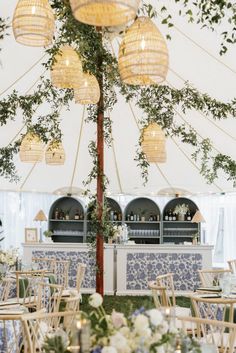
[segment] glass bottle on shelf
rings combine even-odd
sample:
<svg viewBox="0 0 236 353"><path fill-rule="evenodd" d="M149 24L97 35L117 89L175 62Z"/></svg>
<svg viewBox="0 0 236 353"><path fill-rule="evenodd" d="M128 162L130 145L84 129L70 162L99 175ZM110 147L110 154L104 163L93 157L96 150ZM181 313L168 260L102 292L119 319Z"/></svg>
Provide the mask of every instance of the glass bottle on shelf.
<svg viewBox="0 0 236 353"><path fill-rule="evenodd" d="M177 220L177 216L175 212L174 211L172 218L173 221L176 221Z"/></svg>
<svg viewBox="0 0 236 353"><path fill-rule="evenodd" d="M187 213L186 219L187 221L191 221L191 214L189 210Z"/></svg>
<svg viewBox="0 0 236 353"><path fill-rule="evenodd" d="M118 221L122 221L122 214L120 213L118 213Z"/></svg>
<svg viewBox="0 0 236 353"><path fill-rule="evenodd" d="M79 215L79 211L77 210L74 216L75 221L76 220L79 220L80 216Z"/></svg>
<svg viewBox="0 0 236 353"><path fill-rule="evenodd" d="M57 219L55 220L59 219L59 210L60 209L56 208L54 216L54 219Z"/></svg>
<svg viewBox="0 0 236 353"><path fill-rule="evenodd" d="M114 213L113 220L116 221L118 220L118 215L116 211Z"/></svg>
<svg viewBox="0 0 236 353"><path fill-rule="evenodd" d="M127 214L126 219L128 221L130 221L130 214Z"/></svg>
<svg viewBox="0 0 236 353"><path fill-rule="evenodd" d="M130 216L130 221L134 221L134 215L133 211L131 211Z"/></svg>
<svg viewBox="0 0 236 353"><path fill-rule="evenodd" d="M170 220L169 219L168 212L166 211L164 219L166 221Z"/></svg>
<svg viewBox="0 0 236 353"><path fill-rule="evenodd" d="M168 220L171 221L173 220L172 210L170 209L168 217Z"/></svg>
<svg viewBox="0 0 236 353"><path fill-rule="evenodd" d="M137 214L137 222L141 221L140 220L140 216L141 215Z"/></svg>
<svg viewBox="0 0 236 353"><path fill-rule="evenodd" d="M137 217L136 212L133 217L133 219L136 223L137 220Z"/></svg>
<svg viewBox="0 0 236 353"><path fill-rule="evenodd" d="M151 214L149 218L149 221L153 221L153 215Z"/></svg>
<svg viewBox="0 0 236 353"><path fill-rule="evenodd" d="M112 209L110 212L110 221L113 221L114 219L114 212Z"/></svg>

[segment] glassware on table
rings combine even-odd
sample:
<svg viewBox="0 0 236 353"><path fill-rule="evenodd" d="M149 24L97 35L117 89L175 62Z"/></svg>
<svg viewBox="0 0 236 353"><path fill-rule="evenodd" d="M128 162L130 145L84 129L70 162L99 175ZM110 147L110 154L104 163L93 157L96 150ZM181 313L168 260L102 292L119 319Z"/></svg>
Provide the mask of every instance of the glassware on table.
<svg viewBox="0 0 236 353"><path fill-rule="evenodd" d="M224 276L219 278L219 283L222 290L222 295L224 296L228 296L231 292L231 276L229 275L224 275Z"/></svg>
<svg viewBox="0 0 236 353"><path fill-rule="evenodd" d="M218 350L217 349L216 345L215 345L212 343L206 343L202 342L200 346L201 350L202 353L217 353Z"/></svg>

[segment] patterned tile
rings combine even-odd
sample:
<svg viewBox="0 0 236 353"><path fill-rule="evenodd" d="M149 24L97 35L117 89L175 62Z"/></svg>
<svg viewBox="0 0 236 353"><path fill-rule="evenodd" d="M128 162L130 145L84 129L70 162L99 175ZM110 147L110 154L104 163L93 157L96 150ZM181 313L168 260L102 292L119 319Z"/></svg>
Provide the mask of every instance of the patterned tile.
<svg viewBox="0 0 236 353"><path fill-rule="evenodd" d="M155 279L157 275L165 274L169 272L174 273L175 290L193 290L200 286L197 270L202 268L202 254L192 254L166 253L162 254L150 253L128 253L127 255L126 274L126 290L144 290L148 289L147 282Z"/></svg>

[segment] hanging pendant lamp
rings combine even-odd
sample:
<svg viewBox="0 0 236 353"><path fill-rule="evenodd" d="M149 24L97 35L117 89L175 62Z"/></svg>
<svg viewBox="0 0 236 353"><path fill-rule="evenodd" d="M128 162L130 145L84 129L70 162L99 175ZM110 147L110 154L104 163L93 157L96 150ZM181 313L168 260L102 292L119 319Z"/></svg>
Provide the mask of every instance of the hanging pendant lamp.
<svg viewBox="0 0 236 353"><path fill-rule="evenodd" d="M166 156L165 139L165 135L163 131L160 126L156 123L150 123L143 131L143 139L141 144L143 152L144 152L149 163L162 163L166 162Z"/></svg>
<svg viewBox="0 0 236 353"><path fill-rule="evenodd" d="M103 27L104 26L118 26L127 23L135 18L139 6L140 0L70 0L71 7L74 17L79 21L91 25Z"/></svg>
<svg viewBox="0 0 236 353"><path fill-rule="evenodd" d="M45 153L45 158L46 164L51 165L63 165L65 161L65 152L61 142L57 141L52 141L49 145Z"/></svg>
<svg viewBox="0 0 236 353"><path fill-rule="evenodd" d="M43 47L51 44L53 37L55 25L54 16L53 12L48 0L19 0L14 13L12 25L13 29L14 36L17 42L27 46Z"/></svg>
<svg viewBox="0 0 236 353"><path fill-rule="evenodd" d="M74 49L67 45L60 48L60 53L56 54L55 58L55 62L51 70L51 80L53 85L58 88L67 88L74 89L79 88L82 77L82 65L78 55Z"/></svg>
<svg viewBox="0 0 236 353"><path fill-rule="evenodd" d="M22 140L20 147L19 154L21 162L33 163L37 162L41 162L43 158L43 144L40 139L38 135L32 132L28 132L24 137Z"/></svg>
<svg viewBox="0 0 236 353"><path fill-rule="evenodd" d="M168 50L164 38L153 22L147 17L139 17L127 31L120 45L118 63L121 78L126 84L135 85L146 85L159 84L165 80L168 70Z"/></svg>
<svg viewBox="0 0 236 353"><path fill-rule="evenodd" d="M88 104L97 104L99 100L100 96L100 90L98 82L95 76L87 73L84 73L79 88L74 91L75 102L78 103L85 105Z"/></svg>

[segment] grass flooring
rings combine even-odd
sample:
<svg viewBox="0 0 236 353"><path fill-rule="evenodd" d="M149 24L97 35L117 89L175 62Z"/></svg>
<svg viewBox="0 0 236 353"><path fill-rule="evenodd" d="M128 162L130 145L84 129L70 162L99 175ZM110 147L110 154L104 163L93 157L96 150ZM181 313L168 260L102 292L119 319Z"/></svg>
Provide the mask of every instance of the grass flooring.
<svg viewBox="0 0 236 353"><path fill-rule="evenodd" d="M149 309L154 307L153 299L152 296L104 296L104 300L103 305L105 310L107 314L111 314L112 310L114 309L119 312L123 312L127 316L134 311L143 307L146 309ZM85 312L89 313L92 309L88 302L89 295L82 295L82 302L80 306L80 309ZM177 305L184 307L190 307L190 302L189 298L183 297L176 297Z"/></svg>

